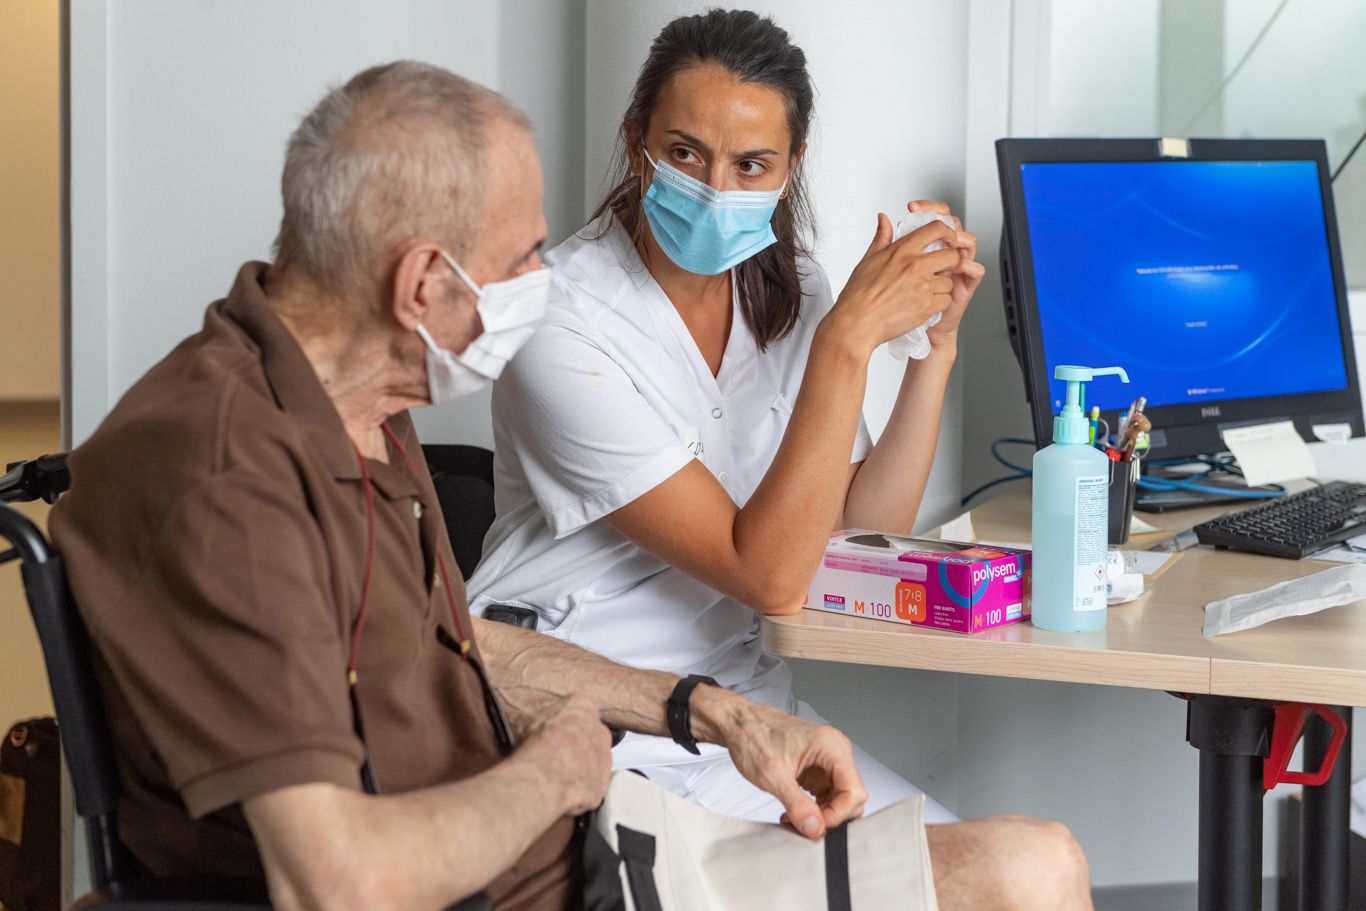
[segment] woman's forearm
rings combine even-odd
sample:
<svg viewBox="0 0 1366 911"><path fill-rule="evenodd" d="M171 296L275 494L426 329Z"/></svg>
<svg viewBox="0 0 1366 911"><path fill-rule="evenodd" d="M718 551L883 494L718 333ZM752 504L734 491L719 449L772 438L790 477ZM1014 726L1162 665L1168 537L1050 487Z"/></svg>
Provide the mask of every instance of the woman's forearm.
<svg viewBox="0 0 1366 911"><path fill-rule="evenodd" d="M795 406L778 452L754 494L737 515L734 525L734 545L741 564L758 570L766 593L755 606L768 613L799 609L804 589L824 550L830 532L845 505L850 468L850 457L860 420L867 379L868 346L866 340L843 330L840 324L828 320L817 330Z"/></svg>
<svg viewBox="0 0 1366 911"><path fill-rule="evenodd" d="M956 355L955 348L939 344L924 361L909 361L889 421L878 442L855 476L849 488L840 526L865 528L907 534L914 524L926 487L936 448L946 387Z"/></svg>

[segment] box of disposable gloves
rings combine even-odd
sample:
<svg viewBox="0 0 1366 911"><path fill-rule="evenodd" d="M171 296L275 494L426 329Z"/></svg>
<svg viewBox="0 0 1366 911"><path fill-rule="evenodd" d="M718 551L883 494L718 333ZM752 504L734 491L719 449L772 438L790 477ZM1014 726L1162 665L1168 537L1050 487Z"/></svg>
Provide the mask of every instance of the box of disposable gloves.
<svg viewBox="0 0 1366 911"><path fill-rule="evenodd" d="M841 530L832 536L807 594L806 608L963 633L979 632L1030 618L1030 552L1025 550L893 535L859 529Z"/></svg>

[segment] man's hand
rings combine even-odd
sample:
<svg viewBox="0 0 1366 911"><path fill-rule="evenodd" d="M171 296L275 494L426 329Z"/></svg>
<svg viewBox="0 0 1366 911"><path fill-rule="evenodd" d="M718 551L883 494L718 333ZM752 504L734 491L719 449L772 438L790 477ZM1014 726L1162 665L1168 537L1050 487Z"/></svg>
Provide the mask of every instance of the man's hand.
<svg viewBox="0 0 1366 911"><path fill-rule="evenodd" d="M831 726L814 724L770 707L748 701L725 690L712 687L700 687L693 691L692 704L694 717L701 725L714 726L716 735L706 738L726 745L738 770L755 785L776 797L784 806L783 822L812 839L823 837L826 831L862 814L867 792L853 760L852 745L846 736Z"/></svg>
<svg viewBox="0 0 1366 911"><path fill-rule="evenodd" d="M562 796L561 815L577 815L601 805L609 784L612 770L610 730L600 721L598 706L583 696L572 696L559 701L533 724L518 752L519 756L542 769L547 778L556 783Z"/></svg>

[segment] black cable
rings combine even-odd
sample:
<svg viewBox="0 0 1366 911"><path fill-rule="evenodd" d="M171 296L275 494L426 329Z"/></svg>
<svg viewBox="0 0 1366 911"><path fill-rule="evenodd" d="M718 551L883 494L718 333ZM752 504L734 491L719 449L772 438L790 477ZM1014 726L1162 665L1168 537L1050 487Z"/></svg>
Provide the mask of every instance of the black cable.
<svg viewBox="0 0 1366 911"><path fill-rule="evenodd" d="M1031 476L1027 474L1013 474L996 479L980 486L960 499L960 506L965 506L973 499L982 493L1000 484L1007 482L1027 478Z"/></svg>
<svg viewBox="0 0 1366 911"><path fill-rule="evenodd" d="M1033 472L1031 468L1015 464L1000 454L998 447L1004 445L1021 445L1035 447L1035 441L1031 439L1010 437L995 439L990 445L990 451L993 458L1004 467L1008 469L1013 473L983 484L961 498L959 506L965 506L974 498L995 486L1006 482L1031 477Z"/></svg>
<svg viewBox="0 0 1366 911"><path fill-rule="evenodd" d="M1330 184L1336 181L1336 180L1343 170L1366 140L1366 130L1364 130L1350 150L1347 155L1333 172L1330 178Z"/></svg>
<svg viewBox="0 0 1366 911"><path fill-rule="evenodd" d="M1172 135L1186 136L1215 102L1221 97L1229 85L1240 72L1266 37L1275 22L1288 4L1290 0L1282 0L1263 25L1246 50L1206 101L1182 128L1179 132Z"/></svg>
<svg viewBox="0 0 1366 911"><path fill-rule="evenodd" d="M1035 447L1035 442L1031 439L1006 437L1008 438L999 438L990 444L991 453L994 459L1004 467L1012 471L1028 475L1032 473L1032 468L1015 464L1009 461L1000 454L998 447L1002 445L1025 445Z"/></svg>

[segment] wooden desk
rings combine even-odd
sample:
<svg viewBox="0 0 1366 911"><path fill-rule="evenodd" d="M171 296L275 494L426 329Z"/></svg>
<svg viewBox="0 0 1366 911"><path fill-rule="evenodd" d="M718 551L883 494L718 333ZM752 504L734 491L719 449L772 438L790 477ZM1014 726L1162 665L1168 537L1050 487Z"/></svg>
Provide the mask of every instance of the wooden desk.
<svg viewBox="0 0 1366 911"><path fill-rule="evenodd" d="M1021 623L969 636L811 610L762 621L764 648L778 655L834 661L1043 680L1122 686L1169 691L1194 696L1192 718L1237 723L1239 714L1259 710L1259 701L1323 703L1338 706L1366 705L1366 612L1355 606L1275 622L1253 630L1207 639L1202 635L1205 603L1319 571L1336 564L1310 560L1295 561L1196 547L1177 554L1160 570L1149 593L1137 602L1110 608L1106 629L1082 633L1055 633ZM1256 756L1239 755L1230 768L1228 754L1202 749L1201 868L1202 908L1257 908L1260 902L1261 768ZM1028 484L1019 484L972 511L973 526L981 540L1026 543L1030 535ZM1227 506L1141 516L1164 532L1133 536L1125 548L1144 549L1226 510ZM1334 776L1334 806L1344 800L1350 777L1349 763L1340 762ZM1256 830L1255 845L1249 843L1252 806L1254 765ZM1345 900L1346 867L1328 873L1342 880ZM1255 874L1256 899L1244 901ZM1341 839L1345 865L1346 828ZM1330 825L1340 825L1335 810ZM1231 793L1228 778L1237 780Z"/></svg>

